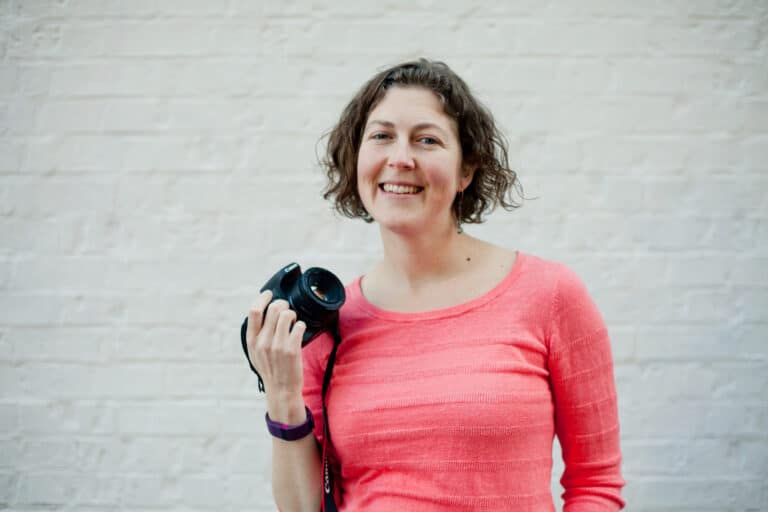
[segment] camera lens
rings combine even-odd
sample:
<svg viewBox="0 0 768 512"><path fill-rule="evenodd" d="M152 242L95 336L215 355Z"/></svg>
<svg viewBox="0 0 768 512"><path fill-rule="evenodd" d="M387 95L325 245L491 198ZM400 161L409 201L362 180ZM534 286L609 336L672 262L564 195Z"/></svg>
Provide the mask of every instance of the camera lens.
<svg viewBox="0 0 768 512"><path fill-rule="evenodd" d="M343 304L345 299L344 288L342 284L334 274L322 268L310 268L302 275L297 284L293 289L290 295L289 301L301 319L311 326L322 326L336 319L336 313Z"/></svg>
<svg viewBox="0 0 768 512"><path fill-rule="evenodd" d="M339 294L343 295L343 287L336 277L329 272L322 269L313 268L308 270L305 274L306 283L311 292L318 298L324 302L330 304L338 301Z"/></svg>
<svg viewBox="0 0 768 512"><path fill-rule="evenodd" d="M316 285L310 285L310 288L313 293L320 299L324 301L328 301L328 297L327 294Z"/></svg>

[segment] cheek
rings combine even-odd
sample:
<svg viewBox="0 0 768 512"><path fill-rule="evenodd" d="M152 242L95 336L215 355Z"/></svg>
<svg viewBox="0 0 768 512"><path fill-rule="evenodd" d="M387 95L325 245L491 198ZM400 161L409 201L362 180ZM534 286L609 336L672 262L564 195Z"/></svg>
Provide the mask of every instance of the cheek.
<svg viewBox="0 0 768 512"><path fill-rule="evenodd" d="M370 174L368 170L369 166L366 161L365 157L361 154L357 162L357 168L356 172L357 172L358 183L364 181L366 177Z"/></svg>
<svg viewBox="0 0 768 512"><path fill-rule="evenodd" d="M455 166L455 162L449 159L440 162L429 170L430 180L433 187L442 191L451 192L457 191L460 184L460 171L457 169L451 171Z"/></svg>
<svg viewBox="0 0 768 512"><path fill-rule="evenodd" d="M366 151L360 151L358 155L357 166L357 175L359 184L371 180L373 176L374 169L372 155Z"/></svg>
<svg viewBox="0 0 768 512"><path fill-rule="evenodd" d="M358 195L366 207L368 201L372 196L371 184L374 182L374 175L371 164L367 160L365 155L361 153L358 158L356 173L356 178L357 184L356 186Z"/></svg>

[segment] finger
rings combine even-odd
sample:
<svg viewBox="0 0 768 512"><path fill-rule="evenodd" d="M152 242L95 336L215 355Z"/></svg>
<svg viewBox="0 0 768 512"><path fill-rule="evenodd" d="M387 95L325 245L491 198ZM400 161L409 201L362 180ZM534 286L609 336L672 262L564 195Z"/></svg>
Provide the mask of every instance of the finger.
<svg viewBox="0 0 768 512"><path fill-rule="evenodd" d="M275 331L275 335L279 341L288 338L291 327L297 318L296 314L293 310L287 309L280 312L278 318Z"/></svg>
<svg viewBox="0 0 768 512"><path fill-rule="evenodd" d="M290 342L300 349L303 341L303 337L306 331L307 326L304 321L298 320L294 325L292 330L290 334Z"/></svg>
<svg viewBox="0 0 768 512"><path fill-rule="evenodd" d="M262 333L270 338L274 337L277 321L281 311L289 310L289 305L287 301L280 299L279 300L273 301L267 308L266 316L260 334Z"/></svg>
<svg viewBox="0 0 768 512"><path fill-rule="evenodd" d="M254 339L256 334L261 330L263 315L264 310L270 302L272 298L272 292L267 290L262 292L248 311L248 323L246 333L246 341L249 342Z"/></svg>

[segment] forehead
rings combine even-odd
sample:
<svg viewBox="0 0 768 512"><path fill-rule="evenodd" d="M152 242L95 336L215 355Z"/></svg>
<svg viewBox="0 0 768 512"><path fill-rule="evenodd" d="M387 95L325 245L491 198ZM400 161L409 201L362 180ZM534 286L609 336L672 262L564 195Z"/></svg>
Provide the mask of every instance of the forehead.
<svg viewBox="0 0 768 512"><path fill-rule="evenodd" d="M368 115L368 120L383 120L397 124L414 124L426 122L432 122L456 134L458 129L455 120L446 114L441 99L431 90L421 87L409 87L395 86L390 88L376 106Z"/></svg>

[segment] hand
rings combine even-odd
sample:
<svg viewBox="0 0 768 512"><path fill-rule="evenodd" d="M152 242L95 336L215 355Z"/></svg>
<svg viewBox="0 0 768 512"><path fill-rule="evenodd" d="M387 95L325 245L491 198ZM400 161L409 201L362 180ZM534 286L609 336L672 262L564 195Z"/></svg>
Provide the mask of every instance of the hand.
<svg viewBox="0 0 768 512"><path fill-rule="evenodd" d="M303 367L301 353L302 338L306 329L305 322L296 321L296 313L289 308L289 304L284 300L277 300L270 303L273 294L267 290L261 294L248 313L248 323L246 333L246 342L251 363L261 376L266 390L270 417L276 421L284 421L284 416L305 415L301 395L303 380Z"/></svg>

